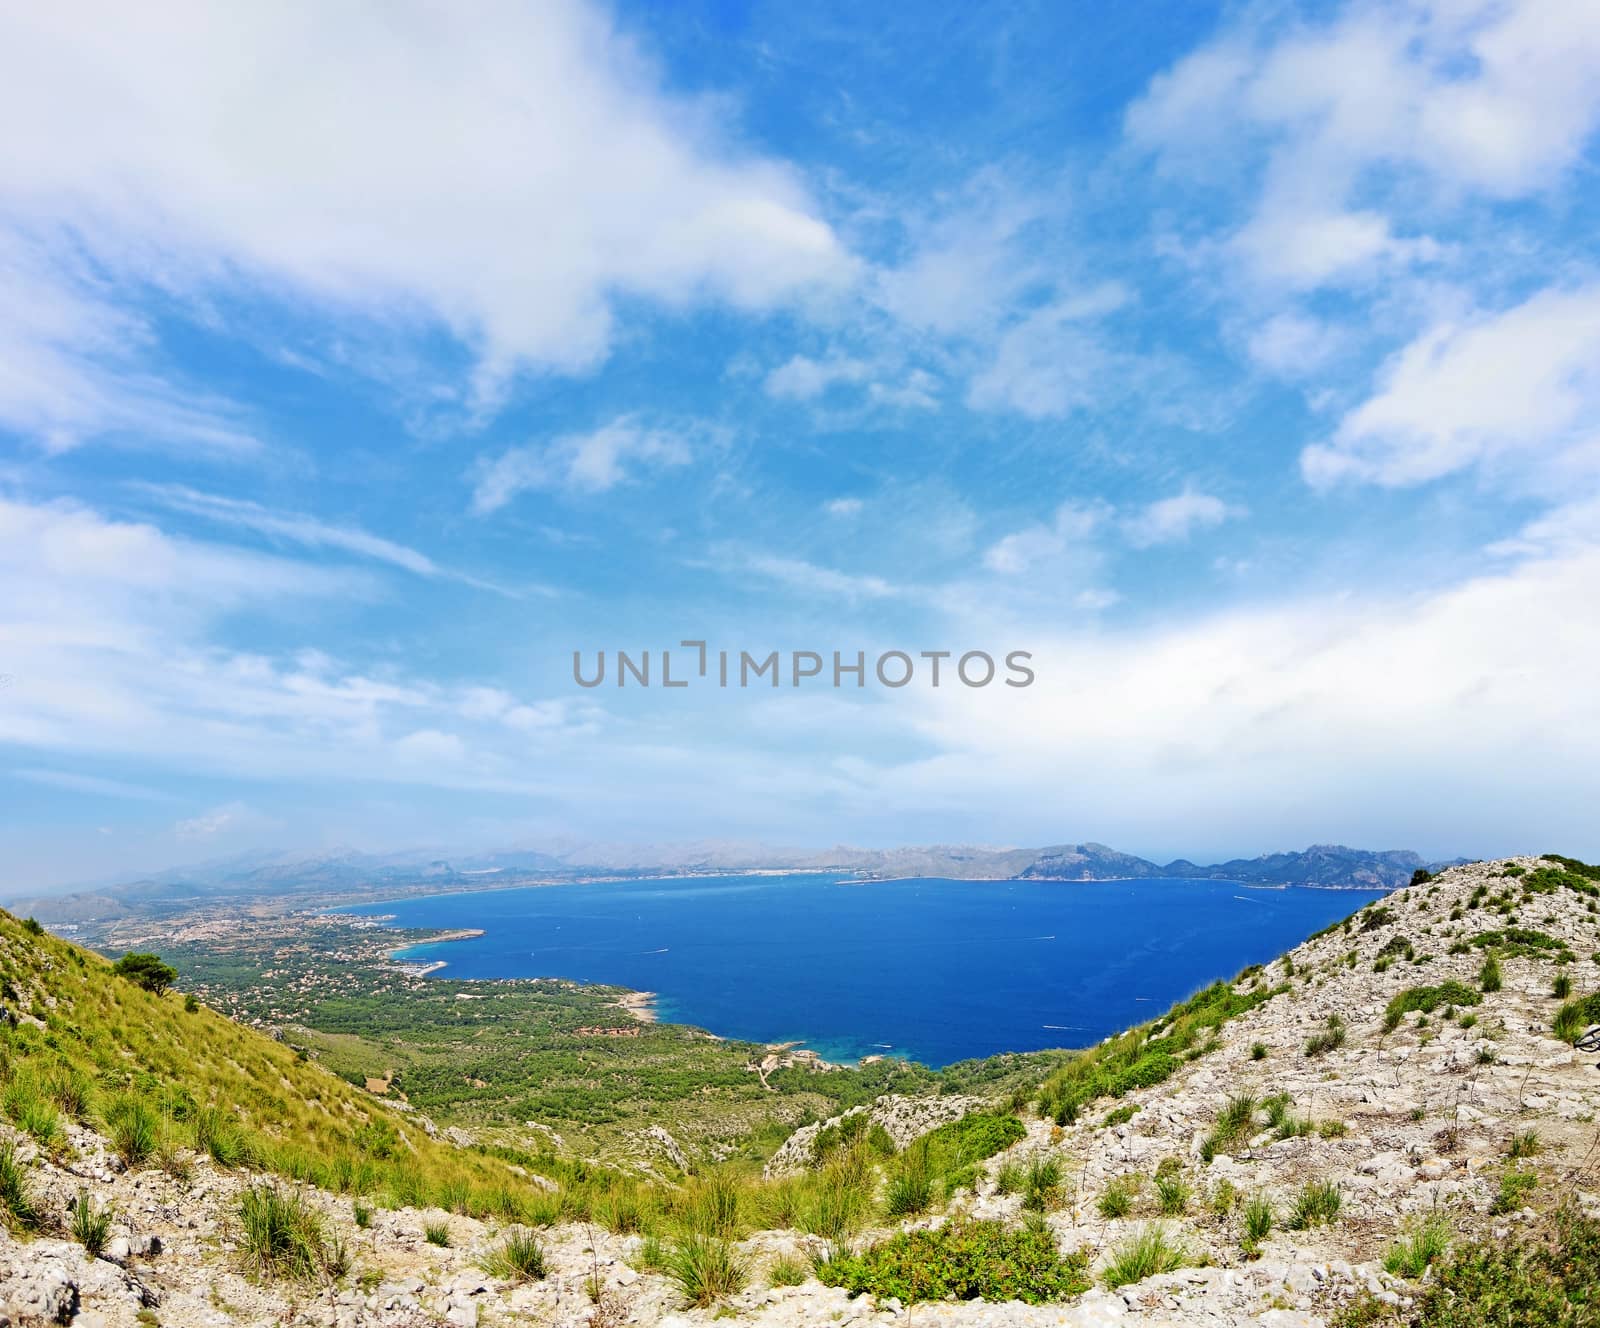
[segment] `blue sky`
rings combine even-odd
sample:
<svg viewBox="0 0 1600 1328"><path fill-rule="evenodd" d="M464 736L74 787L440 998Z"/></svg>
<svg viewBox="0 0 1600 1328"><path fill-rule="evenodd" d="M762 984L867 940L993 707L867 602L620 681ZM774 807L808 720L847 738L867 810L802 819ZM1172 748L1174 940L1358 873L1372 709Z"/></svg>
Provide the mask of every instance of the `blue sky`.
<svg viewBox="0 0 1600 1328"><path fill-rule="evenodd" d="M739 838L794 844L1103 840L1146 855L1228 856L1328 840L1471 855L1552 848L1598 854L1600 593L1599 9L1580 0L1376 4L911 6L489 4L301 6L7 13L0 50L0 838L10 888L122 875L265 845L457 846ZM571 652L660 650L688 637L738 651L1030 650L1032 688L579 689Z"/></svg>

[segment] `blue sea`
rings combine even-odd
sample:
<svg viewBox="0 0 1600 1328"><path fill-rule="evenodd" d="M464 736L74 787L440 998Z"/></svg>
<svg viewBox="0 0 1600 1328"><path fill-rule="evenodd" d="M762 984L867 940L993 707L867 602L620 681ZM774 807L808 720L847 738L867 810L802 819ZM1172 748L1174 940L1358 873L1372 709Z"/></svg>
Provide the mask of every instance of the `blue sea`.
<svg viewBox="0 0 1600 1328"><path fill-rule="evenodd" d="M361 906L349 912L393 916L395 925L414 928L483 928L482 938L410 947L404 958L447 963L437 976L455 978L558 977L656 992L661 1019L696 1025L723 1036L760 1042L798 1041L834 1061L886 1053L936 1066L998 1052L1084 1046L1160 1012L1212 980L1268 960L1379 896L1379 892L1245 887L1231 882L1157 879L1104 882L957 881L926 879L863 882L839 875L795 874L614 882L460 893Z"/></svg>

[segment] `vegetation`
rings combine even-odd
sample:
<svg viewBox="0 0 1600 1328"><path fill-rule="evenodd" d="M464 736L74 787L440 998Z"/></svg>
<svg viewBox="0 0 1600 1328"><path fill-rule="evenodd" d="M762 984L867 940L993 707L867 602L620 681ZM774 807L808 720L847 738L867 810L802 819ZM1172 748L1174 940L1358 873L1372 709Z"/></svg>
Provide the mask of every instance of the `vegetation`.
<svg viewBox="0 0 1600 1328"><path fill-rule="evenodd" d="M239 1212L243 1251L253 1271L262 1278L287 1278L306 1281L336 1280L345 1270L344 1252L336 1241L329 1241L320 1218L301 1195L264 1182L248 1188L240 1199Z"/></svg>
<svg viewBox="0 0 1600 1328"><path fill-rule="evenodd" d="M687 1304L692 1307L706 1308L742 1290L748 1281L748 1266L726 1241L715 1237L693 1234L678 1242L667 1255L665 1271L679 1287Z"/></svg>
<svg viewBox="0 0 1600 1328"><path fill-rule="evenodd" d="M1419 1012L1430 1014L1441 1007L1477 1006L1482 1001L1478 992L1458 981L1450 980L1437 985L1413 987L1401 992L1391 999L1385 1011L1384 1028L1386 1032L1394 1030L1408 1013Z"/></svg>
<svg viewBox="0 0 1600 1328"><path fill-rule="evenodd" d="M547 1258L544 1246L533 1232L521 1227L514 1227L501 1244L497 1246L484 1258L482 1266L490 1276L514 1283L542 1280L547 1274Z"/></svg>
<svg viewBox="0 0 1600 1328"><path fill-rule="evenodd" d="M1384 1266L1390 1273L1413 1280L1420 1279L1428 1269L1448 1252L1451 1240L1449 1223L1440 1215L1434 1214L1420 1221L1389 1250L1384 1259Z"/></svg>
<svg viewBox="0 0 1600 1328"><path fill-rule="evenodd" d="M98 1258L105 1246L109 1237L113 1213L110 1209L94 1204L86 1190L80 1188L68 1213L68 1227L72 1235L83 1247L90 1258Z"/></svg>
<svg viewBox="0 0 1600 1328"><path fill-rule="evenodd" d="M1302 1188L1297 1196L1290 1216L1289 1225L1292 1229L1304 1230L1336 1221L1342 1205L1342 1194L1335 1183L1324 1181L1308 1181Z"/></svg>
<svg viewBox="0 0 1600 1328"><path fill-rule="evenodd" d="M1564 1205L1530 1233L1483 1241L1457 1241L1447 1250L1429 1250L1431 1273L1409 1308L1385 1306L1370 1297L1353 1304L1338 1320L1339 1328L1373 1328L1378 1325L1412 1328L1507 1328L1511 1325L1539 1325L1543 1328L1591 1328L1600 1318L1600 1223L1581 1214L1575 1206Z"/></svg>
<svg viewBox="0 0 1600 1328"><path fill-rule="evenodd" d="M881 1299L895 1297L904 1302L983 1299L996 1302L1016 1300L1037 1304L1081 1293L1090 1286L1082 1256L1062 1257L1047 1230L1009 1228L997 1221L952 1221L934 1231L916 1230L903 1232L875 1244L859 1254L836 1253L818 1265L816 1274L825 1285L843 1287L853 1295L869 1293Z"/></svg>
<svg viewBox="0 0 1600 1328"><path fill-rule="evenodd" d="M176 969L162 960L157 954L145 952L128 952L111 967L113 972L158 996L163 994L176 982L178 974Z"/></svg>
<svg viewBox="0 0 1600 1328"><path fill-rule="evenodd" d="M1106 1285L1113 1289L1182 1267L1191 1258L1185 1247L1173 1239L1162 1224L1151 1223L1113 1248L1103 1275Z"/></svg>
<svg viewBox="0 0 1600 1328"><path fill-rule="evenodd" d="M1289 990L1287 986L1266 987L1258 974L1241 973L1234 983L1216 982L1174 1007L1159 1019L1135 1028L1076 1057L1045 1080L1038 1097L1040 1114L1064 1124L1075 1119L1079 1109L1099 1097L1122 1097L1129 1092L1162 1083L1176 1071L1185 1053L1203 1052L1211 1043L1203 1038L1229 1020ZM1244 993L1235 989L1247 985Z"/></svg>

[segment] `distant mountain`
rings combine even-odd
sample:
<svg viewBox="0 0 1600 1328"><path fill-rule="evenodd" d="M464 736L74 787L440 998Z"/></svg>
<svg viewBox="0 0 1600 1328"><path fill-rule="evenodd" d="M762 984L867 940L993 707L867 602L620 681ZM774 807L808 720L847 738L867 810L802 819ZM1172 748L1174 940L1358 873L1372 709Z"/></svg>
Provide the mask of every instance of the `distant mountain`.
<svg viewBox="0 0 1600 1328"><path fill-rule="evenodd" d="M870 850L840 846L818 852L721 840L672 845L601 845L569 842L545 846L450 855L436 848L375 855L352 849L258 852L177 868L121 885L11 901L12 911L58 924L110 921L129 916L159 916L226 900L305 895L321 896L559 881L598 875L671 875L745 871L824 870L856 872L868 878L895 879L923 876L955 879L1084 881L1160 877L1234 880L1251 884L1390 889L1406 884L1418 868L1441 868L1406 850L1370 851L1329 844L1204 866L1182 859L1162 865L1094 842L1037 848L932 845Z"/></svg>

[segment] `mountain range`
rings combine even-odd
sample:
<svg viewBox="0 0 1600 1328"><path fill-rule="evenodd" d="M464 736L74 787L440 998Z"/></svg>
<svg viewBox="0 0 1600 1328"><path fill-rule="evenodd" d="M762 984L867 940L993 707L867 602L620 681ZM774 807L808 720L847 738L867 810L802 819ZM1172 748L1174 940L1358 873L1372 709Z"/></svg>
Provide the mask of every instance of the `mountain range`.
<svg viewBox="0 0 1600 1328"><path fill-rule="evenodd" d="M1160 877L1236 880L1247 884L1392 889L1407 883L1417 869L1441 867L1408 850L1369 851L1330 844L1207 865L1181 859L1162 864L1093 842L1034 848L931 846L867 849L841 846L819 851L720 841L662 845L613 845L575 842L509 850L448 855L424 849L375 855L350 848L314 851L261 851L171 869L144 878L54 895L11 899L12 911L57 923L174 912L221 900L291 895L333 895L547 883L604 875L687 875L747 871L851 871L866 878L889 879L924 876L956 879L1084 881Z"/></svg>

